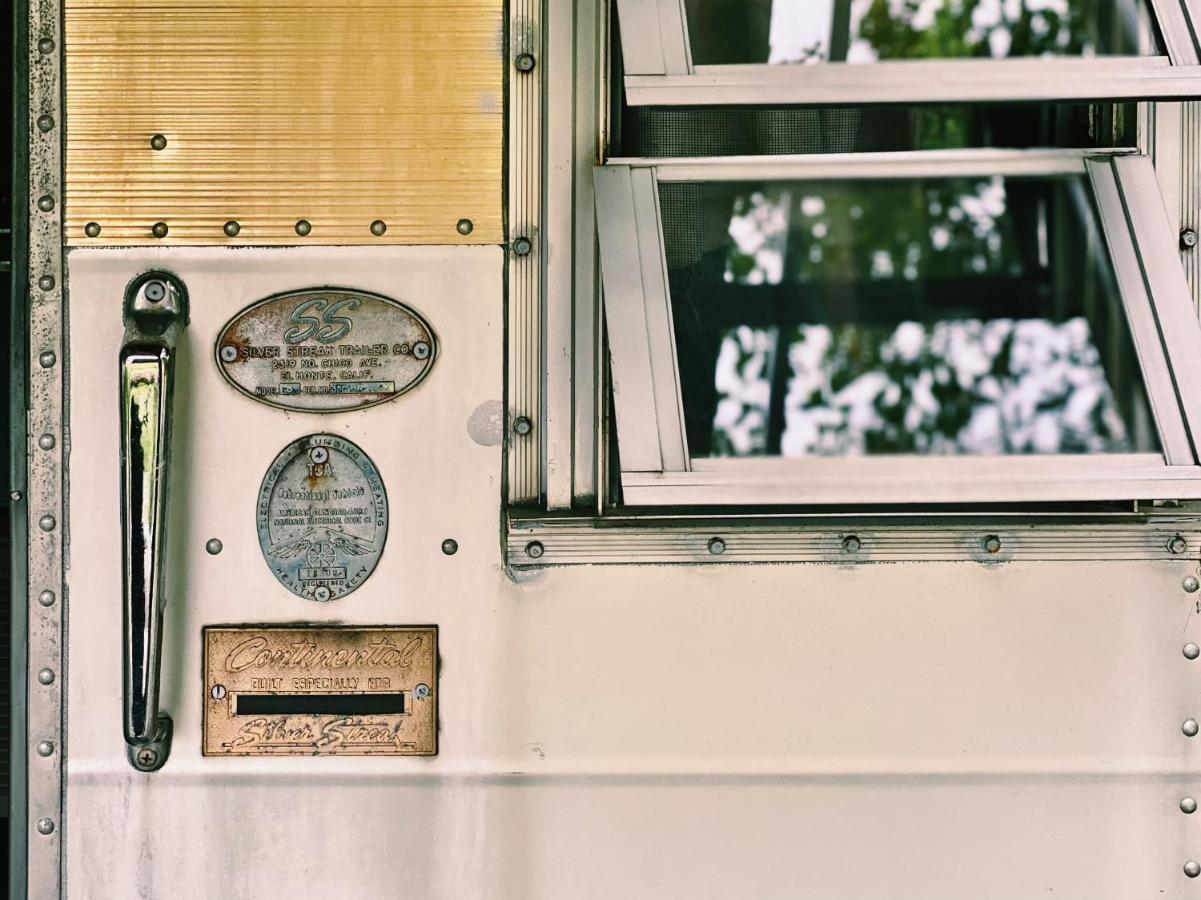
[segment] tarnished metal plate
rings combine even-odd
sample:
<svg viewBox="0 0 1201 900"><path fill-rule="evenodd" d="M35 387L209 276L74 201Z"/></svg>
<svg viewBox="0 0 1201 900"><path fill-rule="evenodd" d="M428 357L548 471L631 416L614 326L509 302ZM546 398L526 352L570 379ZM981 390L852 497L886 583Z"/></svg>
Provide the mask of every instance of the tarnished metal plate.
<svg viewBox="0 0 1201 900"><path fill-rule="evenodd" d="M345 595L359 587L373 571L384 548L388 527L388 505L384 484L371 458L348 439L329 434L312 434L292 442L274 459L260 487L256 515L259 540L265 560L278 580L293 593L322 603Z"/></svg>
<svg viewBox="0 0 1201 900"><path fill-rule="evenodd" d="M204 676L203 755L210 756L303 755L436 755L437 747L437 627L275 627L231 626L204 628Z"/></svg>
<svg viewBox="0 0 1201 900"><path fill-rule="evenodd" d="M429 374L437 356L436 340L431 327L415 310L386 297L353 289L327 288L294 291L269 297L239 312L222 328L214 348L217 366L228 382L248 397L275 407L321 413L359 409L391 400L416 386Z"/></svg>

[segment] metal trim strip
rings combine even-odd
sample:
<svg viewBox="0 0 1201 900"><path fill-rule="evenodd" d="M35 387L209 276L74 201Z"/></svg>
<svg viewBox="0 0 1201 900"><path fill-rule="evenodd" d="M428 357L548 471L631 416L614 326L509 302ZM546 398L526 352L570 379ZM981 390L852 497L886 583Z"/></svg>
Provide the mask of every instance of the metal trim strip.
<svg viewBox="0 0 1201 900"><path fill-rule="evenodd" d="M506 561L513 568L577 565L650 564L813 563L851 565L872 563L966 561L994 565L1006 562L1124 560L1166 562L1196 559L1201 552L1201 531L1196 517L1135 517L1129 522L1078 522L1067 517L1031 524L1029 514L1013 518L979 518L940 525L891 523L877 519L790 519L767 520L733 516L714 516L685 519L648 516L613 520L593 517L547 518L509 521Z"/></svg>
<svg viewBox="0 0 1201 900"><path fill-rule="evenodd" d="M632 106L738 105L915 103L1020 102L1085 100L1194 99L1201 95L1201 73L1196 66L1172 65L1167 56L1065 59L949 60L909 60L877 63L867 67L835 63L828 66L697 66L692 74L625 75L626 100Z"/></svg>
<svg viewBox="0 0 1201 900"><path fill-rule="evenodd" d="M506 415L503 434L507 453L507 501L519 504L540 504L544 495L543 447L546 433L543 378L544 368L543 261L546 257L543 245L543 77L545 65L541 0L512 0L510 7L507 77L509 109L507 162L508 180L506 247L524 237L529 243L529 253L507 253L508 312L508 357ZM515 433L513 425L521 417L531 424L526 433ZM522 71L518 59L532 56L533 67Z"/></svg>
<svg viewBox="0 0 1201 900"><path fill-rule="evenodd" d="M65 806L63 780L65 748L65 617L64 574L68 528L66 517L67 399L66 290L63 281L63 157L64 109L62 15L60 0L34 0L18 30L26 32L29 63L27 117L28 173L25 211L28 217L28 265L14 269L18 297L28 298L28 342L25 346L28 383L28 408L25 421L27 582L24 586L28 612L27 707L25 742L27 806L22 824L28 836L25 860L14 860L15 866L25 865L27 896L41 898L60 897L63 890L62 847Z"/></svg>

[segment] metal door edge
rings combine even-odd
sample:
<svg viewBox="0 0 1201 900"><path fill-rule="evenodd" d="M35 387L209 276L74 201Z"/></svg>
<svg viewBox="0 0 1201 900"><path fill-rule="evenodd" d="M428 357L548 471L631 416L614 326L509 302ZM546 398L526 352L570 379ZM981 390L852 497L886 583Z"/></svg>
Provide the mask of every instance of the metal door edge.
<svg viewBox="0 0 1201 900"><path fill-rule="evenodd" d="M62 894L63 766L65 727L64 685L65 603L63 576L67 533L64 472L66 456L65 295L62 236L63 89L62 20L61 0L17 0L14 4L14 152L12 305L14 390L10 396L13 446L10 456L10 489L13 500L13 740L10 834L10 897L52 898Z"/></svg>

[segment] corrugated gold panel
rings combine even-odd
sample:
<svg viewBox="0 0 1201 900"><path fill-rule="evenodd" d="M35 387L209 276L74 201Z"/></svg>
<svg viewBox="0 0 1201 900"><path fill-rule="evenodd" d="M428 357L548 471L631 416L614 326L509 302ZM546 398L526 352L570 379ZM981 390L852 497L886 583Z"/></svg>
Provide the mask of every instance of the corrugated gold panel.
<svg viewBox="0 0 1201 900"><path fill-rule="evenodd" d="M504 113L503 0L111 0L66 0L67 134L66 235L70 244L502 243L502 197Z"/></svg>

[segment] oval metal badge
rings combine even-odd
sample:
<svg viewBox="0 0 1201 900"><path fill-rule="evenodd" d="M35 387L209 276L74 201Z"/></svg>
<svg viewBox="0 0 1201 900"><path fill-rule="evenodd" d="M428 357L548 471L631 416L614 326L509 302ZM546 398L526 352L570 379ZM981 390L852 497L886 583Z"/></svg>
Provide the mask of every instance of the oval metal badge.
<svg viewBox="0 0 1201 900"><path fill-rule="evenodd" d="M325 288L294 291L269 297L242 310L222 328L214 348L218 368L229 383L250 398L278 408L323 413L360 409L391 400L415 387L429 374L437 355L436 339L429 324L417 312L398 302L376 294L346 288Z"/></svg>
<svg viewBox="0 0 1201 900"><path fill-rule="evenodd" d="M388 508L385 488L373 461L356 444L332 434L313 434L292 442L275 458L262 481L257 504L257 531L263 555L276 578L293 593L322 603L343 596L358 588L372 573L382 553L388 529Z"/></svg>

